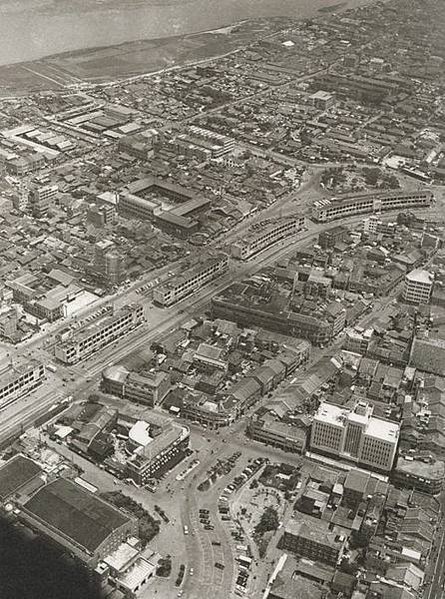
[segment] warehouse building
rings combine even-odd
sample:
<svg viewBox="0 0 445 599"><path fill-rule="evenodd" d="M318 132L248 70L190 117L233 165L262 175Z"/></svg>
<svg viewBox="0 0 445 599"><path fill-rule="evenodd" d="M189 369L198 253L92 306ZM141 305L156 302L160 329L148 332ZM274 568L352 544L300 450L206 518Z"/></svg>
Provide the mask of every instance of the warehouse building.
<svg viewBox="0 0 445 599"><path fill-rule="evenodd" d="M136 521L100 498L68 479L60 478L43 487L21 506L20 519L25 525L48 538L91 567L95 567L99 561L119 547L120 544L136 532Z"/></svg>

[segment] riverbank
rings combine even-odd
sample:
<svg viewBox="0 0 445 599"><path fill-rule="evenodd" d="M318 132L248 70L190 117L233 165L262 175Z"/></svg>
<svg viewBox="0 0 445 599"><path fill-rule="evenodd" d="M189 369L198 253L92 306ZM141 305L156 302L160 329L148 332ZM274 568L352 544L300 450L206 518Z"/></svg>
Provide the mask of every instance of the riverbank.
<svg viewBox="0 0 445 599"><path fill-rule="evenodd" d="M71 85L104 83L152 73L210 59L233 52L251 43L292 25L303 18L326 15L326 11L332 13L367 4L374 0L350 0L340 3L334 1L326 6L326 0L319 0L317 10L313 7L309 14L307 10L295 17L284 16L242 20L238 23L196 33L125 42L120 44L68 51L34 61L4 66L0 66L0 95L4 97L18 95L46 90L57 90Z"/></svg>

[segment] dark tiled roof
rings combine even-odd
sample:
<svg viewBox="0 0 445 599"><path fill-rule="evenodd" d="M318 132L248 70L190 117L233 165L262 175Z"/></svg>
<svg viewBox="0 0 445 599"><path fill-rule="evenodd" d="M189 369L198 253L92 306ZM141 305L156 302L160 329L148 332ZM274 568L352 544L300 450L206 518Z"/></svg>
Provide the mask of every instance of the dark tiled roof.
<svg viewBox="0 0 445 599"><path fill-rule="evenodd" d="M129 518L112 506L80 487L74 482L64 479L59 479L49 484L39 491L25 504L24 509L29 513L74 542L92 552L116 529L128 522Z"/></svg>
<svg viewBox="0 0 445 599"><path fill-rule="evenodd" d="M31 460L20 455L14 457L0 468L0 500L3 501L13 494L39 474L41 472L41 468Z"/></svg>

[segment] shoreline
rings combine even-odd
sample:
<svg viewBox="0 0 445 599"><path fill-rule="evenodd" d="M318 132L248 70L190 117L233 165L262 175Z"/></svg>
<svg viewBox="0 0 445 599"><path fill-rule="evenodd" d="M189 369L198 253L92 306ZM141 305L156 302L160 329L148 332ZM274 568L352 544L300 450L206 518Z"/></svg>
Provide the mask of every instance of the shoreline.
<svg viewBox="0 0 445 599"><path fill-rule="evenodd" d="M230 24L196 32L156 38L150 38L64 51L31 61L17 62L0 66L0 97L11 97L46 91L57 91L98 85L102 86L136 78L148 77L171 70L201 63L231 54L245 46L274 35L282 30L306 19L328 18L332 15L372 4L375 0L338 0L332 4L313 10L311 15L305 14L296 17L279 15L242 19Z"/></svg>
<svg viewBox="0 0 445 599"><path fill-rule="evenodd" d="M0 64L0 68L16 65L29 64L50 59L71 53L77 53L110 48L133 43L167 40L207 34L219 34L224 35L224 30L229 30L238 27L246 22L281 19L295 20L300 21L306 19L327 16L346 10L364 6L378 0L326 0L333 3L318 7L301 7L301 15L289 15L286 11L268 14L259 14L259 16L249 16L231 21L231 17L227 15L227 23L215 27L205 28L157 36L138 36L120 41L91 45L87 43L76 48L57 51L49 51L35 58L11 60ZM105 10L98 9L92 10L86 8L78 14L83 15L99 15L109 13L122 14L122 20L125 20L125 11L121 12L116 6ZM128 7L128 12L136 11L142 7L139 3ZM48 18L53 17L66 16L71 13L55 13L48 13ZM153 8L166 5L160 4L151 4Z"/></svg>

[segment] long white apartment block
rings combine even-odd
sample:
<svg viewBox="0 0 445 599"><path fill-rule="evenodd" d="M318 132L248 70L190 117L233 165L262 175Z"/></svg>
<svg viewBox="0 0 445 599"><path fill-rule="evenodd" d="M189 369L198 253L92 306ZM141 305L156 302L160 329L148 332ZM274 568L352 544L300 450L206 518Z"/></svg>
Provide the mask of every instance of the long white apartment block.
<svg viewBox="0 0 445 599"><path fill-rule="evenodd" d="M317 200L312 207L312 217L319 222L327 222L338 219L361 214L379 213L383 211L402 209L425 208L429 207L434 202L434 194L429 190L414 190L407 192L377 192L362 194L347 195L335 198Z"/></svg>
<svg viewBox="0 0 445 599"><path fill-rule="evenodd" d="M121 338L136 328L145 321L143 306L138 304L131 304L119 310L113 314L104 317L78 329L70 328L62 332L58 335L55 347L55 358L66 364L74 364L92 355L110 343Z"/></svg>
<svg viewBox="0 0 445 599"><path fill-rule="evenodd" d="M8 362L0 366L0 409L1 409L27 395L41 385L46 378L45 366L34 360L17 366Z"/></svg>
<svg viewBox="0 0 445 599"><path fill-rule="evenodd" d="M194 293L206 284L224 274L228 269L228 256L224 254L220 254L210 257L192 266L179 275L156 288L153 293L153 299L156 304L164 307L168 307Z"/></svg>
<svg viewBox="0 0 445 599"><path fill-rule="evenodd" d="M291 217L289 218L283 218L273 222L265 224L264 226L258 225L257 229L251 228L246 234L245 238L234 243L231 247L231 254L235 259L246 260L260 252L285 239L290 239L305 229L305 217Z"/></svg>

